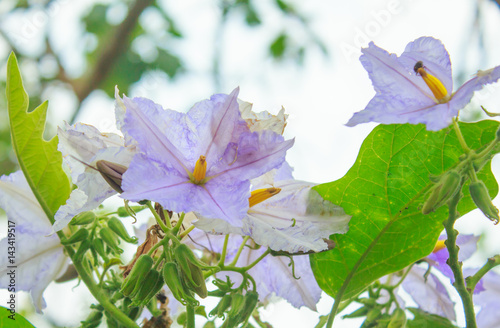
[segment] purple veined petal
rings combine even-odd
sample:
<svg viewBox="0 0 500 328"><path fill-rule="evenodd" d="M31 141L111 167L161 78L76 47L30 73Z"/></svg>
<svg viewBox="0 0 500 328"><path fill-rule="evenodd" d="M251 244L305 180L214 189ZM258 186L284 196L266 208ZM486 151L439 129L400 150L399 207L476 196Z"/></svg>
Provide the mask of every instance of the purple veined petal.
<svg viewBox="0 0 500 328"><path fill-rule="evenodd" d="M454 94L450 102L454 108L457 108L457 111L462 108L466 106L470 101L475 91L481 90L484 85L496 82L500 77L500 66L497 66L493 68L485 71L478 71L475 77L463 84Z"/></svg>
<svg viewBox="0 0 500 328"><path fill-rule="evenodd" d="M182 203L187 202L192 195L194 187L199 187L189 182L188 177L181 172L177 172L175 169L163 167L163 163L159 163L140 153L135 155L129 167L122 177L122 188L124 191L119 197L133 201L140 201L146 199L158 202L167 209L178 212L191 211L184 209L177 209L178 205L172 205L178 202Z"/></svg>
<svg viewBox="0 0 500 328"><path fill-rule="evenodd" d="M249 205L248 199L250 196L250 183L248 180L240 181L233 181L218 177L207 182L203 187L204 192L200 193L197 201L199 205L203 204L203 206L198 206L196 212L206 217L213 218L219 218L224 220L237 227L242 227L242 220L246 215Z"/></svg>
<svg viewBox="0 0 500 328"><path fill-rule="evenodd" d="M225 163L222 165L213 167L207 172L207 176L215 176L215 179L225 179L229 180L233 179L244 180L256 178L269 171L282 165L286 152L294 144L294 139L284 141L282 136L270 131L263 131L259 133L246 133L241 136L238 145L236 160L229 164Z"/></svg>
<svg viewBox="0 0 500 328"><path fill-rule="evenodd" d="M410 43L406 46L405 50L399 59L409 72L413 72L414 65L419 61L422 61L427 71L440 80L448 91L449 95L453 90L453 85L451 65L449 55L441 41L430 37L421 37Z"/></svg>
<svg viewBox="0 0 500 328"><path fill-rule="evenodd" d="M293 180L293 169L285 160L281 166L268 172L257 178L251 179L252 190L258 189L265 188L273 187L275 182L286 180Z"/></svg>
<svg viewBox="0 0 500 328"><path fill-rule="evenodd" d="M485 291L473 296L474 298L475 304L479 305L481 308L477 315L476 320L478 327L485 328L497 328L500 321L500 311L498 311L498 301L500 298L500 275L493 271L489 271L482 279Z"/></svg>
<svg viewBox="0 0 500 328"><path fill-rule="evenodd" d="M129 136L136 140L141 152L147 154L149 158L157 160L162 160L162 162L180 172L185 172L187 176L190 171L186 165L187 161L185 157L172 143L164 133L164 129L169 128L167 122L175 122L175 119L171 119L170 116L181 117L180 113L168 110L164 110L158 105L149 100L141 98L128 99L125 95L122 100L127 109L122 130L125 136Z"/></svg>
<svg viewBox="0 0 500 328"><path fill-rule="evenodd" d="M434 96L421 77L417 76L413 69L409 70L400 63L399 58L394 54L390 54L386 51L378 47L372 41L367 48L362 49L363 54L359 59L368 73L373 84L375 91L379 94L394 97L408 103L406 108L401 108L401 110L411 111L429 106L435 104Z"/></svg>
<svg viewBox="0 0 500 328"><path fill-rule="evenodd" d="M208 143L206 150L199 154L201 155L205 155L208 160L208 165L210 165L224 153L228 144L232 141L233 135L233 131L237 123L240 119L239 107L237 102L237 98L239 91L239 86L227 96L222 105L215 107L211 114L208 124L209 129L205 136L202 135L203 138L207 138Z"/></svg>
<svg viewBox="0 0 500 328"><path fill-rule="evenodd" d="M410 272L402 283L403 288L419 306L422 310L445 317L453 321L456 321L456 315L454 309L454 304L444 286L435 275L431 272L425 281L424 276L426 270L417 266L413 266Z"/></svg>

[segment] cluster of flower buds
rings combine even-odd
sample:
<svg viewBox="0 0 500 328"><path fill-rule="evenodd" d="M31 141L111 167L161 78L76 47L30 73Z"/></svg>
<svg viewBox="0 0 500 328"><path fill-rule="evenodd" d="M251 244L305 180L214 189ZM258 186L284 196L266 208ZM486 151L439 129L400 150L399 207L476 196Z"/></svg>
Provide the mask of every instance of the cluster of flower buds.
<svg viewBox="0 0 500 328"><path fill-rule="evenodd" d="M179 244L173 251L173 260L166 263L163 268L163 277L167 285L176 299L183 304L198 305L198 301L194 297L195 294L202 298L206 298L208 295L203 269L217 269L217 267L213 267L206 264L199 260L190 248L184 244Z"/></svg>
<svg viewBox="0 0 500 328"><path fill-rule="evenodd" d="M74 227L79 226L78 230L74 231L69 238L62 241L63 244L70 245L80 243L77 249L76 258L81 260L89 249L93 256L95 265L98 263L98 257L101 257L107 264L109 261L109 254L118 256L124 251L119 247L120 239L128 243L136 244L138 241L136 237L131 237L123 224L118 218L114 217L109 218L105 217L99 217L93 212L89 211L78 214L71 220L70 225Z"/></svg>
<svg viewBox="0 0 500 328"><path fill-rule="evenodd" d="M226 328L235 327L242 323L247 322L247 321L253 312L258 303L258 293L254 291L247 291L245 295L239 293L225 294L214 309L210 312L210 316L216 316L224 319L227 313L227 316L222 327Z"/></svg>
<svg viewBox="0 0 500 328"><path fill-rule="evenodd" d="M396 309L389 314L386 307L386 304L381 304L376 301L380 294L378 290L375 295L371 293L370 298L361 298L356 301L364 305L363 306L349 314L346 315L342 318L356 318L367 317L363 323L362 327L385 328L402 328L406 327L407 320L406 315L404 310L400 308Z"/></svg>

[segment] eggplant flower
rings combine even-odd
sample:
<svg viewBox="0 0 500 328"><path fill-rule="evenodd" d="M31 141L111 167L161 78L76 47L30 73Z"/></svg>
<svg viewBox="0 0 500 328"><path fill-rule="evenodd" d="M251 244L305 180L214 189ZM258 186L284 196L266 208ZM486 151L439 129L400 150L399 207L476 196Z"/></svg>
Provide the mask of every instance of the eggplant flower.
<svg viewBox="0 0 500 328"><path fill-rule="evenodd" d="M360 60L373 83L376 93L365 109L354 114L346 125L353 126L361 123L374 122L387 124L398 123L426 124L427 129L435 131L442 129L451 124L453 117L457 116L459 110L465 107L470 101L475 91L480 90L486 84L496 82L500 77L500 66L484 71L479 71L475 76L453 92L453 85L449 55L440 40L429 37L421 37L409 43L401 56L389 53L371 42L367 48L362 49Z"/></svg>
<svg viewBox="0 0 500 328"><path fill-rule="evenodd" d="M93 126L78 123L72 126L66 125L58 130L59 144L58 149L63 154L65 163L69 166L73 183L77 185L77 189L73 190L66 204L60 207L58 211L55 215L54 232L63 229L71 220L76 215L82 212L92 210L96 208L106 199L117 193L103 177L100 172L94 168L99 165L98 161L103 160L118 164L125 168L130 162L136 151L134 144L125 147L123 137L113 133L102 133Z"/></svg>
<svg viewBox="0 0 500 328"><path fill-rule="evenodd" d="M124 191L121 197L134 201L147 199L160 203L164 208L177 212L196 212L204 216L220 218L236 226L242 226L241 219L245 216L249 206L248 201L250 194L250 179L257 177L283 164L286 151L293 145L293 140L285 140L281 135L269 130L252 132L240 113L237 98L239 89L235 89L230 95L219 94L194 105L186 114L162 108L148 99L140 98L130 99L124 96L122 100L117 98L117 103L125 106L124 124L121 128L126 140L135 140L140 151L133 159L123 178L122 187Z"/></svg>
<svg viewBox="0 0 500 328"><path fill-rule="evenodd" d="M281 168L251 181L253 190L249 199L249 208L242 227L232 226L225 221L200 217L198 221L194 222L195 226L209 233L224 234L232 233L250 237L258 244L276 251L285 251L291 253L314 251L318 252L329 248L323 238L328 238L331 234L347 232L350 216L345 213L342 208L325 200L312 188L316 184L307 182L294 180L291 174L292 168L285 162Z"/></svg>
<svg viewBox="0 0 500 328"><path fill-rule="evenodd" d="M16 266L16 289L30 292L36 311L41 314L46 305L43 295L44 291L50 283L64 273L68 265L69 260L65 253L57 235L48 236L52 230L52 226L31 190L22 172L18 171L9 175L0 177L0 207L4 209L10 222L14 222L16 251L14 263L10 262L7 256L7 249L11 245L7 237L0 241L0 248L6 251L0 259L0 288L8 288L10 279L8 272L12 269L7 266Z"/></svg>

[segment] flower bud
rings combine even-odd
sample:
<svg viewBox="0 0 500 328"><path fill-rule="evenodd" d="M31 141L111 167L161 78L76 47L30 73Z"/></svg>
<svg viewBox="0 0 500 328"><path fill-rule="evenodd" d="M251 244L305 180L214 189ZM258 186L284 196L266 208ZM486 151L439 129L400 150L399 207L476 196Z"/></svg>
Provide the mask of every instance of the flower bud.
<svg viewBox="0 0 500 328"><path fill-rule="evenodd" d="M92 242L92 246L94 250L98 253L105 262L108 262L109 260L108 254L106 253L105 246L103 240L99 238L95 238Z"/></svg>
<svg viewBox="0 0 500 328"><path fill-rule="evenodd" d="M80 242L87 239L89 235L88 230L84 228L80 228L70 236L70 237L63 241L61 241L61 244L66 245L74 244L75 243Z"/></svg>
<svg viewBox="0 0 500 328"><path fill-rule="evenodd" d="M88 250L90 249L91 245L91 241L90 239L86 239L81 242L77 251L75 255L75 261L80 261Z"/></svg>
<svg viewBox="0 0 500 328"><path fill-rule="evenodd" d="M361 307L349 314L343 316L342 318L355 318L362 317L366 316L369 310L369 308L365 306L363 306Z"/></svg>
<svg viewBox="0 0 500 328"><path fill-rule="evenodd" d="M83 212L73 217L69 224L72 225L86 225L91 223L95 221L96 217L95 213L91 211L86 211L88 212Z"/></svg>
<svg viewBox="0 0 500 328"><path fill-rule="evenodd" d="M84 328L92 328L97 327L100 325L103 315L103 313L101 311L93 310L86 319L85 321L81 321L81 327Z"/></svg>
<svg viewBox="0 0 500 328"><path fill-rule="evenodd" d="M258 302L258 293L253 291L248 291L245 296L245 302L244 307L241 313L240 314L240 318L241 322L246 322L249 318L250 316L253 312Z"/></svg>
<svg viewBox="0 0 500 328"><path fill-rule="evenodd" d="M477 181L475 182L471 182L469 188L471 197L478 208L482 211L485 216L491 220L497 225L499 221L499 211L493 204L490 197L487 189L483 181Z"/></svg>
<svg viewBox="0 0 500 328"><path fill-rule="evenodd" d="M388 328L402 328L406 327L406 315L403 309L397 308L393 313L390 321L387 327Z"/></svg>
<svg viewBox="0 0 500 328"><path fill-rule="evenodd" d="M241 321L241 313L243 312L245 304L245 297L241 294L233 294L231 303L231 307L228 313L228 316L226 320L228 327L234 327L240 323Z"/></svg>
<svg viewBox="0 0 500 328"><path fill-rule="evenodd" d="M138 257L132 269L127 277L122 284L121 291L124 296L129 296L133 291L137 283L141 284L141 281L151 269L153 265L153 260L150 256L146 254L142 254L142 255Z"/></svg>
<svg viewBox="0 0 500 328"><path fill-rule="evenodd" d="M221 299L217 305L209 314L211 316L216 316L220 318L225 318L224 314L231 304L232 300L232 298L231 294L225 294Z"/></svg>
<svg viewBox="0 0 500 328"><path fill-rule="evenodd" d="M174 262L169 262L164 265L162 272L164 281L167 285L175 298L184 305L188 303L195 305L199 304L189 293L185 291L179 276L177 264Z"/></svg>
<svg viewBox="0 0 500 328"><path fill-rule="evenodd" d="M96 161L96 166L101 175L112 188L119 193L122 193L123 191L121 187L122 181L122 176L128 168L122 165L115 163L103 160Z"/></svg>
<svg viewBox="0 0 500 328"><path fill-rule="evenodd" d="M422 209L422 213L425 215L430 213L436 210L443 205L450 199L459 191L461 184L461 176L457 172L453 171L448 171L439 181L432 189L429 196L425 202Z"/></svg>
<svg viewBox="0 0 500 328"><path fill-rule="evenodd" d="M188 265L190 269L191 273L191 277L195 284L194 284L190 286L193 291L199 296L204 299L208 296L208 291L207 291L205 279L202 271L199 267L189 262Z"/></svg>
<svg viewBox="0 0 500 328"><path fill-rule="evenodd" d="M126 242L130 243L135 244L139 241L136 237L131 237L128 233L125 227L121 221L117 218L115 217L111 217L107 222L108 227L112 230L115 234Z"/></svg>
<svg viewBox="0 0 500 328"><path fill-rule="evenodd" d="M99 234L103 241L111 248L113 252L119 254L123 253L123 250L118 247L118 242L119 242L116 236L113 231L109 228L107 227L103 227L99 232Z"/></svg>
<svg viewBox="0 0 500 328"><path fill-rule="evenodd" d="M126 206L128 207L122 206L124 207L119 207L117 210L117 215L120 217L125 217L132 216L146 208L148 207L146 206ZM131 212L132 210L132 214Z"/></svg>
<svg viewBox="0 0 500 328"><path fill-rule="evenodd" d="M162 280L160 281L163 282L161 275L157 270L154 269L149 271L142 281L137 284L136 287L139 286L137 293L135 295L132 291L131 296L134 300L131 306L140 306L147 303L149 300L148 296L150 295L152 290L157 287L158 280ZM161 284L160 287L161 289Z"/></svg>

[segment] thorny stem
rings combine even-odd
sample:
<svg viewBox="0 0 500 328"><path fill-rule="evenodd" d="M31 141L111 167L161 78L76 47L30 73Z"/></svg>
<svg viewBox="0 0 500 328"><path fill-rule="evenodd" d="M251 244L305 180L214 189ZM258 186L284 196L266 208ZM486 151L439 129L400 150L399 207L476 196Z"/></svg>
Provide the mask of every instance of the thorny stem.
<svg viewBox="0 0 500 328"><path fill-rule="evenodd" d="M472 299L472 291L467 290L462 271L462 263L459 261L458 256L459 249L456 242L458 231L454 229L454 224L458 217L457 208L458 203L461 197L461 193L459 191L449 202L449 212L448 219L443 222L447 236L445 243L449 253L449 258L447 262L453 272L455 281L453 285L459 294L462 300L466 321L466 328L477 328L475 317L474 305Z"/></svg>
<svg viewBox="0 0 500 328"><path fill-rule="evenodd" d="M472 276L466 278L466 282L467 288L471 294L472 293L473 293L477 284L486 273L490 271L493 267L500 265L500 255L496 255L496 256L489 258L485 264Z"/></svg>

